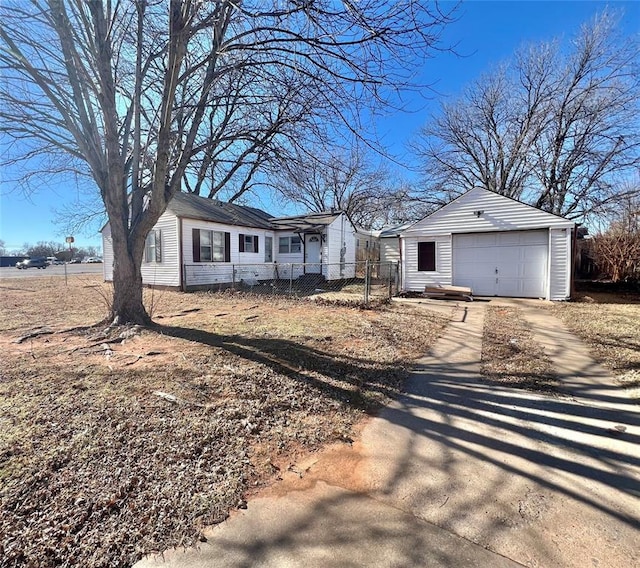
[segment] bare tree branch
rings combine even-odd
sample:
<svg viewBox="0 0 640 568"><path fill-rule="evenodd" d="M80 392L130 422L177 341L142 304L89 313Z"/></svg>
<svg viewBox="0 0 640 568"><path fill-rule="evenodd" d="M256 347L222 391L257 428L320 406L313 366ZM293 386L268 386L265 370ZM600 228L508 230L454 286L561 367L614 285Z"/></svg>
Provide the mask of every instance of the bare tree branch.
<svg viewBox="0 0 640 568"><path fill-rule="evenodd" d="M439 192L445 200L477 185L499 193L524 200L552 213L580 219L592 214L619 194L620 182L640 165L640 47L634 38L619 38L616 30L617 14L605 11L581 29L567 52L558 43L542 44L521 49L510 63L473 83L457 101L442 106L441 112L425 126L415 148L422 159L429 192Z"/></svg>

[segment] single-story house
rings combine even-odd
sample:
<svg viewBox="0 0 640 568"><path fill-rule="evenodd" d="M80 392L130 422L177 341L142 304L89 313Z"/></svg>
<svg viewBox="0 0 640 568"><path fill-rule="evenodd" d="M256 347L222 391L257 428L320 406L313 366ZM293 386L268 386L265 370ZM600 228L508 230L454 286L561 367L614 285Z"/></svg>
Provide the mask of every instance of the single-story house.
<svg viewBox="0 0 640 568"><path fill-rule="evenodd" d="M186 193L178 193L172 199L147 238L141 270L144 284L186 290L235 283L300 277L306 274L314 274L327 280L352 278L355 274L355 228L345 213L334 211L287 217L275 217L260 209L213 200ZM113 279L113 251L110 228L108 223L102 230L104 258L104 277L107 282Z"/></svg>
<svg viewBox="0 0 640 568"><path fill-rule="evenodd" d="M435 212L400 232L399 251L401 262L401 288L405 291L423 291L426 286L469 286L476 296L498 296L568 300L571 293L574 222L515 200L481 188L474 188Z"/></svg>

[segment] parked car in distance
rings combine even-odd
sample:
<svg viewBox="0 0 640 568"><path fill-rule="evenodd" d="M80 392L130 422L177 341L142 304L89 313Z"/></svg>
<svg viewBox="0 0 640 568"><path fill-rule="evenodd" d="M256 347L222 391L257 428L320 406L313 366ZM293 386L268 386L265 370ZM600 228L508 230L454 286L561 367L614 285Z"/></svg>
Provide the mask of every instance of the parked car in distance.
<svg viewBox="0 0 640 568"><path fill-rule="evenodd" d="M89 263L101 263L103 262L101 258L97 257L89 257L86 262Z"/></svg>
<svg viewBox="0 0 640 568"><path fill-rule="evenodd" d="M46 259L49 265L60 265L64 264L64 262L55 257L47 257L47 259Z"/></svg>
<svg viewBox="0 0 640 568"><path fill-rule="evenodd" d="M37 268L42 269L46 269L48 265L47 258L41 257L39 258L32 258L24 260L16 264L16 268L20 269Z"/></svg>
<svg viewBox="0 0 640 568"><path fill-rule="evenodd" d="M75 258L71 260L70 259L69 264L80 264L81 262L81 260L77 258Z"/></svg>

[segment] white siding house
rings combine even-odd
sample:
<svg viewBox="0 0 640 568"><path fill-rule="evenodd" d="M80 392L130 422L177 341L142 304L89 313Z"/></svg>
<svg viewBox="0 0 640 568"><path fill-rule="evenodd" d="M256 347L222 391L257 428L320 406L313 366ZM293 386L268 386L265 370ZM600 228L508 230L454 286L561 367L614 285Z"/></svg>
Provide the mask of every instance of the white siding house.
<svg viewBox="0 0 640 568"><path fill-rule="evenodd" d="M553 300L567 300L571 295L572 235L575 225L573 221L557 216L487 190L476 188L466 193L437 211L402 231L401 240L402 289L406 291L422 291L426 285L449 285L470 286L476 296L502 296L543 298Z"/></svg>
<svg viewBox="0 0 640 568"><path fill-rule="evenodd" d="M275 226L280 229L278 233L278 239L297 235L301 235L301 252L286 254L278 247L277 263L304 263L304 274L322 274L326 280L337 280L355 277L356 243L356 229L345 212L323 212L293 217L285 217L272 219Z"/></svg>
<svg viewBox="0 0 640 568"><path fill-rule="evenodd" d="M245 282L250 284L262 280L297 278L308 273L322 275L327 281L355 276L355 228L343 212L318 213L294 217L276 218L261 210L212 200L189 194L178 193L148 235L141 270L144 284L185 290ZM109 224L103 228L104 274L105 280L112 281L114 258Z"/></svg>

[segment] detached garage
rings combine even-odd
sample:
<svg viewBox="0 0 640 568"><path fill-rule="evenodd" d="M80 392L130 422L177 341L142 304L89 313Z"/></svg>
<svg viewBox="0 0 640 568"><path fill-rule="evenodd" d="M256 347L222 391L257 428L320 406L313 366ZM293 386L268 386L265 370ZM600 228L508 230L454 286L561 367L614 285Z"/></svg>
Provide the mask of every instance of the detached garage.
<svg viewBox="0 0 640 568"><path fill-rule="evenodd" d="M500 296L568 300L571 291L572 241L574 222L484 189L476 188L466 193L434 213L404 230L401 235L402 288L406 291L423 291L426 286L469 286L476 296Z"/></svg>

